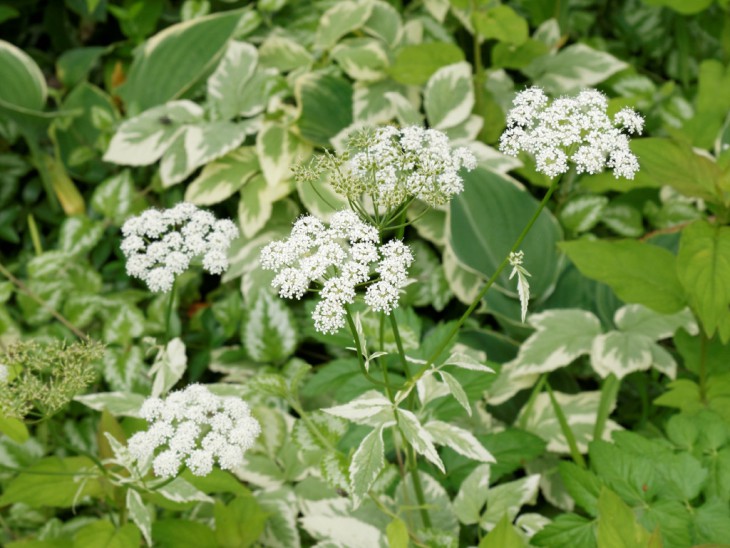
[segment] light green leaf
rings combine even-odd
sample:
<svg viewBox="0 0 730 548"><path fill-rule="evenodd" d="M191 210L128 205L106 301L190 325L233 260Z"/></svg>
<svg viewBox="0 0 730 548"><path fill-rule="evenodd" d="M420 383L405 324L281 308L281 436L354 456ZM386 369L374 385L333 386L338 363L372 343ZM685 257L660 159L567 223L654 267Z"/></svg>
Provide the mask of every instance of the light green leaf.
<svg viewBox="0 0 730 548"><path fill-rule="evenodd" d="M535 504L537 497L540 477L537 473L517 480L501 484L488 490L487 495L487 509L480 521L480 526L487 530L492 530L505 515L510 522L514 519L522 506L526 504Z"/></svg>
<svg viewBox="0 0 730 548"><path fill-rule="evenodd" d="M675 314L659 314L641 305L625 305L614 313L614 322L621 331L642 334L654 340L666 339L674 335L677 330L682 328L690 334L695 336L698 332L698 327L691 312L687 308Z"/></svg>
<svg viewBox="0 0 730 548"><path fill-rule="evenodd" d="M313 183L307 182L297 181L296 185L299 197L307 210L313 215L325 222L329 222L330 217L336 212L348 207L346 199L334 191L332 186L322 180Z"/></svg>
<svg viewBox="0 0 730 548"><path fill-rule="evenodd" d="M118 225L122 224L128 217L142 209L144 205L144 198L137 193L131 171L126 169L106 179L95 188L90 204L93 209Z"/></svg>
<svg viewBox="0 0 730 548"><path fill-rule="evenodd" d="M133 489L128 489L126 499L126 507L129 516L132 520L139 528L148 544L152 546L152 541L151 537L152 531L152 513L143 502L140 494Z"/></svg>
<svg viewBox="0 0 730 548"><path fill-rule="evenodd" d="M369 38L353 38L342 41L333 48L331 53L332 57L340 66L344 72L354 80L372 81L382 79L389 64L388 54L381 41Z"/></svg>
<svg viewBox="0 0 730 548"><path fill-rule="evenodd" d="M100 241L104 233L104 227L103 223L92 220L84 216L72 216L65 219L61 225L59 237L59 246L61 250L71 256L84 255L91 251Z"/></svg>
<svg viewBox="0 0 730 548"><path fill-rule="evenodd" d="M195 487L190 483L181 477L177 477L170 482L155 488L155 492L160 494L170 501L179 503L190 502L199 502L214 503L213 499Z"/></svg>
<svg viewBox="0 0 730 548"><path fill-rule="evenodd" d="M17 108L38 111L44 108L47 96L47 86L42 72L32 58L20 49L8 42L0 39L0 80L3 84L0 90L0 107Z"/></svg>
<svg viewBox="0 0 730 548"><path fill-rule="evenodd" d="M158 160L170 146L178 135L184 129L185 125L201 121L203 117L203 109L193 102L185 100L171 102L148 110L141 114L122 123L115 133L104 156L104 160L109 162L126 165L149 165Z"/></svg>
<svg viewBox="0 0 730 548"><path fill-rule="evenodd" d="M449 391L461 406L465 409L469 416L472 414L471 407L467 396L459 381L449 374L444 371L440 371L435 374L440 376L442 380L448 387Z"/></svg>
<svg viewBox="0 0 730 548"><path fill-rule="evenodd" d="M595 226L601 217L601 214L610 200L606 196L586 194L588 195L582 195L568 201L560 211L559 218L564 227L570 231L577 234L589 230Z"/></svg>
<svg viewBox="0 0 730 548"><path fill-rule="evenodd" d="M408 528L405 522L399 518L395 518L386 526L386 535L388 539L388 545L392 548L408 548L409 544L409 539Z"/></svg>
<svg viewBox="0 0 730 548"><path fill-rule="evenodd" d="M238 219L242 232L247 238L251 238L264 226L271 216L274 202L283 198L291 192L291 185L287 182L281 182L275 186L268 185L262 174L258 174L248 181L245 186L241 189L238 210Z"/></svg>
<svg viewBox="0 0 730 548"><path fill-rule="evenodd" d="M438 454L434 445L434 439L429 431L424 428L416 416L409 411L401 409L396 409L399 416L398 426L405 437L417 453L423 455L428 460L438 467L441 472L445 474L445 469L442 461Z"/></svg>
<svg viewBox="0 0 730 548"><path fill-rule="evenodd" d="M278 298L268 293L261 292L247 310L242 323L241 337L245 350L252 359L259 362L282 362L296 350L297 338L294 320L288 307Z"/></svg>
<svg viewBox="0 0 730 548"><path fill-rule="evenodd" d="M135 548L139 546L140 542L140 534L134 524L128 523L117 529L109 520L95 520L78 530L74 536L73 548L82 548L90 546L109 548Z"/></svg>
<svg viewBox="0 0 730 548"><path fill-rule="evenodd" d="M256 137L256 150L261 168L268 185L274 188L283 181L291 178L291 168L294 163L303 159L310 152L304 145L298 137L289 131L289 127L274 121L265 121Z"/></svg>
<svg viewBox="0 0 730 548"><path fill-rule="evenodd" d="M374 390L369 390L360 396L345 404L328 408L322 409L323 412L361 424L371 425L375 427L379 427L385 424L394 422L394 418L391 412L392 404L387 398L380 393ZM386 420L377 420L382 418L386 418Z"/></svg>
<svg viewBox="0 0 730 548"><path fill-rule="evenodd" d="M372 4L369 2L358 2L346 0L337 3L324 13L320 19L318 28L315 35L315 45L320 48L325 49L329 49L336 44L339 39L346 34L363 26L370 16L372 9Z"/></svg>
<svg viewBox="0 0 730 548"><path fill-rule="evenodd" d="M395 112L395 116L401 126L416 125L422 125L423 121L423 117L414 104L401 93L389 91L384 94L384 96L391 104Z"/></svg>
<svg viewBox="0 0 730 548"><path fill-rule="evenodd" d="M257 156L253 147L241 147L230 152L205 166L199 175L187 186L185 194L185 201L200 205L213 205L221 202L231 196L248 182L255 175L259 172L259 165Z"/></svg>
<svg viewBox="0 0 730 548"><path fill-rule="evenodd" d="M529 35L529 28L526 20L515 12L512 8L506 5L498 5L493 8L483 11L478 11L473 14L474 25L478 33L485 39L494 39L515 45L519 45L525 42Z"/></svg>
<svg viewBox="0 0 730 548"><path fill-rule="evenodd" d="M507 515L505 515L488 535L479 543L478 548L522 548L528 545L516 531Z"/></svg>
<svg viewBox="0 0 730 548"><path fill-rule="evenodd" d="M0 415L0 433L4 434L8 438L14 442L21 444L25 443L29 439L30 435L27 428L22 420L12 417L7 417Z"/></svg>
<svg viewBox="0 0 730 548"><path fill-rule="evenodd" d="M100 392L96 393L78 396L73 399L95 410L100 411L105 410L115 416L122 416L139 417L139 411L146 398L142 395L129 392Z"/></svg>
<svg viewBox="0 0 730 548"><path fill-rule="evenodd" d="M385 80L384 81L367 84L363 82L359 82L355 83L353 93L353 110L354 118L357 124L363 123L370 125L376 125L388 122L396 116L397 109L389 98L389 94L402 91L402 87L392 83L391 81Z"/></svg>
<svg viewBox="0 0 730 548"><path fill-rule="evenodd" d="M166 393L181 379L187 368L187 358L185 345L180 338L176 337L167 343L164 349L160 350L155 361L149 371L149 375L153 377L153 382L151 396L158 397Z"/></svg>
<svg viewBox="0 0 730 548"><path fill-rule="evenodd" d="M494 458L470 432L445 422L432 420L427 423L424 428L431 436L435 443L448 447L470 459L486 463L492 463L496 462Z"/></svg>
<svg viewBox="0 0 730 548"><path fill-rule="evenodd" d="M716 331L724 344L730 339L730 315L727 310L730 305L730 227L715 226L703 221L698 221L683 229L677 261L677 273L682 286L687 294L690 305L701 321L708 336L712 337Z"/></svg>
<svg viewBox="0 0 730 548"><path fill-rule="evenodd" d="M207 95L211 106L220 119L228 120L240 113L240 98L244 91L258 64L258 53L255 47L247 43L236 41L229 42L224 55L213 74L207 80Z"/></svg>
<svg viewBox="0 0 730 548"><path fill-rule="evenodd" d="M372 430L362 441L353 455L349 470L351 485L351 494L353 498L353 505L355 508L359 506L362 500L367 494L384 465L384 448L382 436L383 427L382 426Z"/></svg>
<svg viewBox="0 0 730 548"><path fill-rule="evenodd" d="M459 491L453 501L453 509L460 522L466 525L476 524L480 521L481 514L487 499L487 493L489 488L490 474L490 466L487 464L480 464L462 481Z"/></svg>
<svg viewBox="0 0 730 548"><path fill-rule="evenodd" d="M444 129L458 125L468 118L474 106L474 92L472 82L471 65L465 61L440 68L431 77L426 85L424 92L424 106L430 125L437 129Z"/></svg>
<svg viewBox="0 0 730 548"><path fill-rule="evenodd" d="M652 366L653 358L651 350L655 343L648 337L640 333L611 331L613 332L597 336L594 340L591 351L591 364L595 371L604 379L612 373L619 379L635 371L647 370Z"/></svg>
<svg viewBox="0 0 730 548"><path fill-rule="evenodd" d="M649 533L638 523L633 511L621 498L608 488L604 487L601 492L598 503L598 509L599 515L597 531L597 538L598 546L609 546L619 548L634 548L638 546L648 546Z"/></svg>
<svg viewBox="0 0 730 548"><path fill-rule="evenodd" d="M398 51L393 64L388 71L393 80L402 84L411 85L421 85L426 84L436 71L443 67L464 61L464 52L454 44L446 42L427 42L403 46Z"/></svg>
<svg viewBox="0 0 730 548"><path fill-rule="evenodd" d="M403 32L403 27L401 14L394 6L383 0L376 0L371 1L372 7L371 13L362 30L367 33L380 39L392 49L400 42Z"/></svg>
<svg viewBox="0 0 730 548"><path fill-rule="evenodd" d="M260 66L274 68L282 72L287 72L297 68L309 66L313 59L312 54L303 46L296 41L287 37L274 34L270 34L264 41L258 49Z"/></svg>
<svg viewBox="0 0 730 548"><path fill-rule="evenodd" d="M241 145L247 134L247 129L245 125L222 121L203 124L186 126L176 137L164 153L160 166L160 174L163 186L168 187L181 182L197 168L209 162L222 156Z"/></svg>

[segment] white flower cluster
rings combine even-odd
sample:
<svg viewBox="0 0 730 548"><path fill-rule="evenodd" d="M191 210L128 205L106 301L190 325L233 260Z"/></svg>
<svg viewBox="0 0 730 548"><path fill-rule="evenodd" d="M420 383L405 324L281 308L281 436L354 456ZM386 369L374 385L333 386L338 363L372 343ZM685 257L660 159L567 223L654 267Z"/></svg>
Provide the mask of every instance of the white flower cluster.
<svg viewBox="0 0 730 548"><path fill-rule="evenodd" d="M195 258L201 256L203 268L213 274L222 274L228 267L227 251L232 240L238 236L238 230L235 224L228 219L217 220L214 215L189 203L181 203L168 210L148 209L138 216L128 219L122 227L123 239L121 245L121 249L127 259L126 268L128 275L142 279L152 292L168 292L172 288L175 276L184 272Z"/></svg>
<svg viewBox="0 0 730 548"><path fill-rule="evenodd" d="M278 272L271 283L283 298L301 298L314 281L322 283L321 298L313 314L315 328L322 333L334 333L345 325L346 305L355 302L356 287L369 281L372 264L380 278L366 289L365 302L374 309L389 314L398 304L400 289L407 283L407 271L413 261L413 256L408 246L399 240L393 240L380 247L377 228L363 222L353 211L345 210L333 214L329 228L313 216L305 216L295 222L289 239L272 242L261 251L262 268Z"/></svg>
<svg viewBox="0 0 730 548"><path fill-rule="evenodd" d="M148 430L136 433L129 439L128 446L131 455L138 461L144 463L155 457L152 464L155 475L165 478L177 475L181 466L186 465L194 475L204 476L210 473L215 462L223 469L231 469L242 464L244 452L250 448L261 431L260 423L250 414L249 406L237 397L220 397L213 394L203 385L193 384L183 390L170 393L166 399L148 398L141 408L140 415L150 423Z"/></svg>
<svg viewBox="0 0 730 548"><path fill-rule="evenodd" d="M343 178L340 187L333 181L336 189L352 199L365 192L377 205L390 209L397 207L409 197L416 197L431 206L444 205L455 195L463 191L463 181L458 172L463 167L469 170L476 168L476 159L470 151L463 147L452 150L446 135L438 130L412 126L401 129L388 126L377 129L371 139L365 139L361 150L353 155L349 162L349 175Z"/></svg>
<svg viewBox="0 0 730 548"><path fill-rule="evenodd" d="M638 160L629 147L629 134L640 134L645 120L630 108L623 109L611 119L607 113L608 102L606 96L597 90L584 90L575 97L563 97L555 99L551 102L541 88L533 87L518 93L507 118L507 128L500 138L500 151L515 156L521 151L534 155L538 171L554 177L568 171L570 162L574 164L577 172L598 173L606 167L612 169L616 178L623 177L632 180L639 167Z"/></svg>

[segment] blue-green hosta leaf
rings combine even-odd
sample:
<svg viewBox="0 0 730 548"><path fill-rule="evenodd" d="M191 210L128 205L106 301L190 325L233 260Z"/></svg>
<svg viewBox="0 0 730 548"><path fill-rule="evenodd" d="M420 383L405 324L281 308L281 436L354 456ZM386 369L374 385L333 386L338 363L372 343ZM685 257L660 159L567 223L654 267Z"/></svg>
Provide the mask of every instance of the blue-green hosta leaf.
<svg viewBox="0 0 730 548"><path fill-rule="evenodd" d="M184 100L171 102L148 110L141 114L122 123L115 133L103 158L105 161L125 165L148 165L157 161L171 145L180 132L189 124L200 122L203 118L203 108L190 101Z"/></svg>
<svg viewBox="0 0 730 548"><path fill-rule="evenodd" d="M262 174L254 176L241 190L238 211L239 224L244 235L248 238L252 238L264 226L271 216L274 202L283 198L291 192L291 185L287 182L281 182L274 186L268 185Z"/></svg>
<svg viewBox="0 0 730 548"><path fill-rule="evenodd" d="M391 48L394 48L400 41L403 31L402 19L399 11L390 4L382 0L376 0L371 2L372 10L368 19L362 29L366 33L379 38Z"/></svg>
<svg viewBox="0 0 730 548"><path fill-rule="evenodd" d="M377 427L392 423L395 420L392 412L392 403L382 394L374 390L370 390L346 404L338 406L322 409L323 412L352 421L356 423Z"/></svg>
<svg viewBox="0 0 730 548"><path fill-rule="evenodd" d="M565 228L577 234L592 229L600 219L602 213L609 201L607 197L599 195L581 195L567 202L561 210L558 216L561 222Z"/></svg>
<svg viewBox="0 0 730 548"><path fill-rule="evenodd" d="M556 54L549 54L535 60L524 72L533 79L534 85L544 88L549 94L566 94L587 87L593 86L605 80L612 75L628 66L626 63L609 54L579 43L568 46Z"/></svg>
<svg viewBox="0 0 730 548"><path fill-rule="evenodd" d="M260 167L269 186L275 187L282 182L291 178L291 168L294 163L302 160L309 155L310 150L299 138L290 131L288 126L274 121L264 121L256 139L256 150Z"/></svg>
<svg viewBox="0 0 730 548"><path fill-rule="evenodd" d="M557 400L575 437L579 450L584 453L587 451L589 442L593 439L593 432L600 400L600 391L587 391L577 394L554 393ZM547 393L541 393L536 398L532 409L525 423L525 430L534 433L548 442L547 449L552 452L564 454L569 453L569 448ZM621 429L619 425L608 419L603 435L603 439L611 439L611 432ZM525 413L524 407L520 414L520 421ZM613 412L614 404L608 412Z"/></svg>
<svg viewBox="0 0 730 548"><path fill-rule="evenodd" d="M128 489L126 499L126 507L128 515L141 531L147 543L152 546L151 534L152 524L152 514L149 508L143 502L140 494L133 489Z"/></svg>
<svg viewBox="0 0 730 548"><path fill-rule="evenodd" d="M181 182L197 168L209 162L222 156L241 145L247 134L247 129L246 125L223 121L186 126L177 136L168 149L164 152L160 166L160 174L163 186L168 187Z"/></svg>
<svg viewBox="0 0 730 548"><path fill-rule="evenodd" d="M382 436L383 427L381 426L372 430L362 441L353 455L349 468L349 472L351 484L351 494L353 498L353 505L355 508L359 506L362 500L367 494L384 465L384 446Z"/></svg>
<svg viewBox="0 0 730 548"><path fill-rule="evenodd" d="M391 100L389 99L387 94L401 91L402 87L387 80L371 83L360 82L356 82L353 87L353 114L356 125L364 124L371 125L378 125L389 121L396 116L396 108Z"/></svg>
<svg viewBox="0 0 730 548"><path fill-rule="evenodd" d="M303 46L293 39L275 34L270 34L261 45L258 51L259 57L259 62L262 67L273 68L284 73L298 68L309 66L313 60L312 54Z"/></svg>
<svg viewBox="0 0 730 548"><path fill-rule="evenodd" d="M339 39L346 34L363 26L369 18L372 11L372 4L369 2L359 2L347 0L337 3L323 14L319 22L315 37L315 45L320 48L325 49L329 49L336 44Z"/></svg>
<svg viewBox="0 0 730 548"><path fill-rule="evenodd" d="M181 477L177 477L170 482L159 487L155 491L171 501L180 503L187 502L199 502L214 503L213 499L195 487L190 483Z"/></svg>
<svg viewBox="0 0 730 548"><path fill-rule="evenodd" d="M255 47L247 43L236 41L229 42L224 55L213 74L207 79L207 94L210 105L220 119L228 120L240 113L240 98L258 64L258 53Z"/></svg>
<svg viewBox="0 0 730 548"><path fill-rule="evenodd" d="M480 521L481 514L487 499L487 493L489 488L490 474L490 466L487 464L481 464L476 467L464 480L461 484L459 491L453 501L453 509L460 522L466 525L476 524Z"/></svg>
<svg viewBox="0 0 730 548"><path fill-rule="evenodd" d="M40 69L30 56L15 46L4 40L0 40L0 80L3 84L0 94L0 106L18 107L25 109L38 111L44 108L47 96L47 88L45 79Z"/></svg>
<svg viewBox="0 0 730 548"><path fill-rule="evenodd" d="M102 392L78 396L73 399L95 410L100 411L106 410L114 416L122 416L139 417L139 411L146 398L142 395L129 392Z"/></svg>
<svg viewBox="0 0 730 548"><path fill-rule="evenodd" d="M434 439L430 433L421 424L417 417L409 411L398 409L397 412L399 416L398 426L405 437L417 453L422 455L428 460L439 468L442 473L446 472L442 461L438 454L434 445Z"/></svg>
<svg viewBox="0 0 730 548"><path fill-rule="evenodd" d="M297 340L295 325L291 312L282 300L270 294L262 292L252 304L251 302L242 323L241 337L245 350L252 359L259 362L281 362L291 355L296 348Z"/></svg>
<svg viewBox="0 0 730 548"><path fill-rule="evenodd" d="M471 65L465 61L443 67L433 74L426 85L424 92L424 107L430 125L437 129L445 129L462 123L471 115L475 100L472 82L472 74Z"/></svg>
<svg viewBox="0 0 730 548"><path fill-rule="evenodd" d="M543 373L552 371L569 364L578 357L590 353L593 340L602 332L600 322L592 313L583 310L573 309L552 310L530 316L528 322L537 329L521 346L518 355L513 362L517 370L523 374Z"/></svg>
<svg viewBox="0 0 730 548"><path fill-rule="evenodd" d="M614 322L621 331L642 334L654 340L658 340L672 337L678 329L682 328L690 334L695 336L698 332L698 326L691 312L687 308L674 314L660 314L639 304L630 304L618 309L614 316Z"/></svg>
<svg viewBox="0 0 730 548"><path fill-rule="evenodd" d="M92 220L84 216L72 216L65 219L61 225L59 237L59 246L62 251L72 256L85 254L92 250L101 239L104 232L104 226L101 222Z"/></svg>
<svg viewBox="0 0 730 548"><path fill-rule="evenodd" d="M534 474L515 481L501 484L488 490L486 497L487 508L479 523L482 528L488 531L495 527L505 513L510 521L514 519L523 505L535 503L538 493L540 474Z"/></svg>
<svg viewBox="0 0 730 548"><path fill-rule="evenodd" d="M149 375L154 377L151 394L154 397L159 397L171 389L183 376L187 368L187 358L185 345L181 339L177 337L167 343L166 347L159 351L155 361L149 371Z"/></svg>
<svg viewBox="0 0 730 548"><path fill-rule="evenodd" d="M385 71L389 64L388 54L381 41L369 38L353 38L343 40L333 48L331 54L333 59L337 62L344 72L354 80L369 81L380 80L386 76Z"/></svg>
<svg viewBox="0 0 730 548"><path fill-rule="evenodd" d="M319 71L306 73L297 79L295 83L295 95L300 112L299 118L297 122L301 136L305 139L319 145L330 146L330 139L352 124L353 119L352 96L353 92L351 83L342 77L335 76L327 72Z"/></svg>
<svg viewBox="0 0 730 548"><path fill-rule="evenodd" d="M197 177L187 186L185 194L185 201L200 205L212 205L221 202L231 196L242 187L255 175L259 172L259 163L254 147L241 147L230 152L205 166Z"/></svg>
<svg viewBox="0 0 730 548"><path fill-rule="evenodd" d="M137 194L132 173L128 168L106 179L95 188L90 204L93 209L119 226L130 216L141 211L144 207L145 202L143 198Z"/></svg>
<svg viewBox="0 0 730 548"><path fill-rule="evenodd" d="M439 421L429 421L424 428L432 437L435 443L451 448L458 453L478 462L491 463L496 462L494 458L470 432L445 422Z"/></svg>

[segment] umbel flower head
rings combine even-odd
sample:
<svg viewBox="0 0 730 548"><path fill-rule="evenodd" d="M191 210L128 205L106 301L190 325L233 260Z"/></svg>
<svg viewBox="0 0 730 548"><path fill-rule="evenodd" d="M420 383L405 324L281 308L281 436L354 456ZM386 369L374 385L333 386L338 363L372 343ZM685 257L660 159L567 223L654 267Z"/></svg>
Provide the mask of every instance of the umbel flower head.
<svg viewBox="0 0 730 548"><path fill-rule="evenodd" d="M369 281L373 269L380 277L366 289L365 301L373 310L389 313L398 305L399 291L407 282L407 271L414 259L408 246L398 240L392 240L380 246L378 232L375 227L364 222L352 211L346 210L333 214L329 228L313 216L305 216L296 221L289 238L270 243L261 252L262 268L278 272L271 283L283 298L301 298L314 281L321 283L321 298L313 314L315 328L322 333L334 333L345 325L346 305L355 301L356 287Z"/></svg>
<svg viewBox="0 0 730 548"><path fill-rule="evenodd" d="M141 214L127 220L122 227L123 239L121 245L121 249L127 259L126 268L128 275L144 280L152 292L168 292L172 287L176 276L186 271L195 258L201 256L203 268L213 274L221 274L228 268L227 251L232 240L238 236L238 230L234 223L227 219L217 220L214 215L189 203L181 203L168 210L148 209Z"/></svg>
<svg viewBox="0 0 730 548"><path fill-rule="evenodd" d="M142 406L140 414L150 425L148 430L136 433L129 439L128 446L131 456L143 463L154 457L152 464L155 475L165 478L177 475L182 465L186 466L195 475L204 476L211 472L213 465L217 462L220 468L230 470L242 464L245 451L251 447L261 431L260 423L250 414L249 406L239 398L216 396L203 385L193 384L183 390L170 393L166 399L148 398Z"/></svg>
<svg viewBox="0 0 730 548"><path fill-rule="evenodd" d="M500 138L500 151L515 156L522 150L535 157L537 171L552 177L565 173L572 162L578 173L598 173L609 167L616 178L624 177L632 180L639 167L638 160L629 147L629 134L642 134L644 119L630 108L621 109L611 120L607 113L608 102L606 96L597 90L584 90L574 97L561 97L550 101L541 88L533 87L520 92L515 98L512 109L507 116L507 128Z"/></svg>

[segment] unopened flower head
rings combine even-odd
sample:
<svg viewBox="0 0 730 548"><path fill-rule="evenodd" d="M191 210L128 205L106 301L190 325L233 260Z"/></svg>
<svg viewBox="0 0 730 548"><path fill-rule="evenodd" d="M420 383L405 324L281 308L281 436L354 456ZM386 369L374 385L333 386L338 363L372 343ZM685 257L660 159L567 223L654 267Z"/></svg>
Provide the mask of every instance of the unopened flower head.
<svg viewBox="0 0 730 548"><path fill-rule="evenodd" d="M312 216L302 217L295 223L289 239L272 242L261 251L261 263L263 268L277 273L272 282L273 286L278 289L281 297L300 299L313 281L321 283L320 300L313 314L315 328L322 333L334 333L345 325L346 305L354 303L357 285L368 283L373 269L380 277L366 289L365 302L375 310L389 313L398 305L400 289L407 283L407 269L414 260L409 247L400 241L394 240L380 246L377 228L364 222L352 211L346 210L333 214L329 228Z"/></svg>
<svg viewBox="0 0 730 548"><path fill-rule="evenodd" d="M417 198L432 206L444 205L455 195L463 191L463 180L459 174L460 168L475 169L476 159L468 149L462 147L452 150L447 136L438 130L412 126L400 129L388 125L373 131L364 131L350 140L348 154L341 158L330 155L322 156L320 168L331 172L331 181L336 191L353 200L365 195L382 211L396 208L409 198Z"/></svg>
<svg viewBox="0 0 730 548"><path fill-rule="evenodd" d="M534 156L537 170L552 177L565 173L573 163L578 173L598 173L609 167L616 178L624 177L632 180L639 167L638 160L629 147L629 134L642 134L644 119L630 108L621 109L611 120L607 113L608 101L605 95L596 90L584 90L574 97L562 97L550 101L541 88L533 87L518 94L507 117L507 127L500 140L500 151L515 156L522 150Z"/></svg>
<svg viewBox="0 0 730 548"><path fill-rule="evenodd" d="M182 466L186 466L194 475L204 476L211 472L213 465L217 462L220 468L230 470L242 464L245 451L251 447L261 431L260 423L251 415L248 405L239 398L216 396L203 385L193 384L181 391L170 393L166 399L148 398L141 407L140 416L149 422L149 428L132 436L128 443L130 454L138 461L144 463L152 459L152 466L156 475L163 478L176 476Z"/></svg>
<svg viewBox="0 0 730 548"><path fill-rule="evenodd" d="M120 247L127 259L126 268L128 275L144 280L152 292L167 292L172 288L175 277L185 271L196 257L202 256L202 264L204 269L213 274L221 274L228 268L227 251L232 240L238 236L238 230L234 223L228 219L218 220L209 212L201 210L191 203L181 203L168 210L148 209L138 216L128 219L122 227L123 239Z"/></svg>

